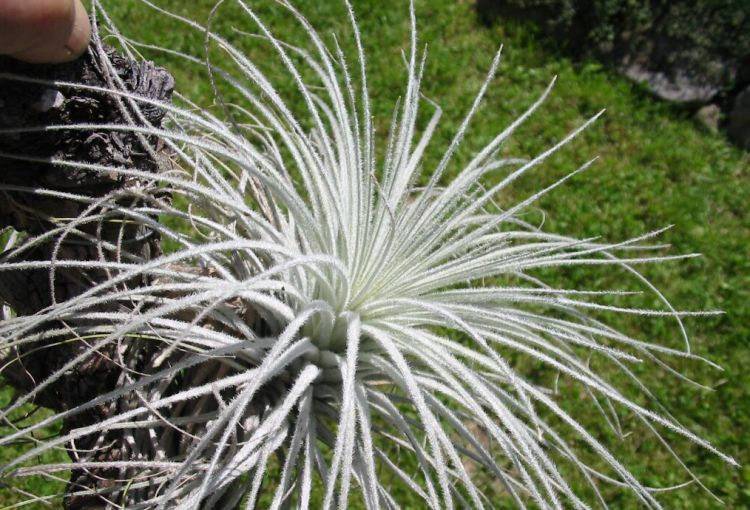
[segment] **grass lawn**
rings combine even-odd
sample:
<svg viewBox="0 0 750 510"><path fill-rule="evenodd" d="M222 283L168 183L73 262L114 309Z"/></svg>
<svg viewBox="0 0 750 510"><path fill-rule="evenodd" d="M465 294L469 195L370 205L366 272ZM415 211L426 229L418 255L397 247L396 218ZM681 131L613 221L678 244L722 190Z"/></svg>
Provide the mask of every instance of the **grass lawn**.
<svg viewBox="0 0 750 510"><path fill-rule="evenodd" d="M750 348L750 215L747 210L750 193L750 166L747 155L701 127L679 108L652 100L641 88L590 62L571 62L533 38L525 27L498 22L492 29L479 24L472 2L463 0L425 0L415 3L421 42L429 46L422 93L445 110L425 165L436 164L470 106L500 43L505 45L501 69L452 166L455 171L537 98L555 74L559 79L543 108L522 128L507 147L508 155L529 157L545 149L604 107L607 113L566 148L498 198L500 205L511 204L554 182L593 157L600 156L593 167L542 199L525 218L543 223L546 231L582 237L599 236L609 241L622 240L673 224L659 239L672 245L671 254L701 252L702 257L644 269L677 309L725 311L724 315L687 320L693 351L725 367L722 372L696 362L669 360L672 365L715 391L700 390L647 363L635 371L681 423L743 464L733 469L712 454L677 437L671 444L684 461L730 508L750 508ZM369 81L376 124L383 140L395 100L403 91L405 76L400 50L408 46L408 6L399 0L354 1L368 58ZM689 478L646 430L623 413L622 425L633 433L624 440L606 443L640 479L655 487L681 483ZM202 38L155 14L136 0L108 1L123 33L137 40L202 55ZM334 30L346 48L350 31L342 4L333 1L300 3L300 7L326 38ZM681 346L678 329L670 322L607 316L610 324L640 338L674 347ZM246 49L253 59L267 66L272 58L258 49L257 41L233 29L254 30L254 26L229 4L218 12L215 28ZM565 287L629 288L618 273L575 270L543 275L550 284ZM179 91L210 105L211 87L183 68L177 58L144 51L147 56L175 72ZM666 508L692 509L723 508L695 484L658 496ZM300 41L299 34L281 9L264 0L256 3L280 39ZM183 1L158 2L197 20L204 21L214 1ZM614 489L604 491L613 508L634 508L633 500ZM585 426L606 436L599 415L577 416ZM562 406L574 413L577 395L562 388ZM0 488L0 508L18 500L16 496ZM520 369L546 382L548 375L524 366ZM14 449L0 450L0 462L13 457ZM0 405L10 398L10 390L0 388ZM658 304L644 297L644 307Z"/></svg>

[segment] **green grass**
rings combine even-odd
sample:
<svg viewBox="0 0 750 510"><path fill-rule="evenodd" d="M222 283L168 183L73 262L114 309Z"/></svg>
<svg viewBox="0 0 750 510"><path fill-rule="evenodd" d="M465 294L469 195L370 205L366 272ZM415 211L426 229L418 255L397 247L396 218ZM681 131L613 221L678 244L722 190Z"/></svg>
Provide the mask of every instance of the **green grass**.
<svg viewBox="0 0 750 510"><path fill-rule="evenodd" d="M69 472L55 473L59 480L55 481L48 478L38 477L31 477L25 478L21 481L16 480L12 481L13 489L3 487L0 479L0 508L23 502L26 498L21 491L40 496L54 496L63 493L66 485L65 481L69 478ZM49 417L50 411L30 405L23 405L11 418L16 426L27 426L34 421ZM56 450L25 464L30 465L45 463L64 463L70 460L64 450ZM0 450L0 463L6 462L20 455L29 449L30 444L19 444L7 446ZM8 386L1 386L0 391L0 408L7 406L13 397L13 390ZM35 438L52 437L60 433L60 424L53 426L47 427L35 434ZM0 426L0 436L10 433L11 429L5 426ZM35 508L33 506L24 508Z"/></svg>
<svg viewBox="0 0 750 510"><path fill-rule="evenodd" d="M703 130L681 109L650 99L643 90L593 63L574 63L549 51L550 46L533 39L525 28L499 22L491 30L479 24L471 2L451 0L417 1L417 15L421 41L430 47L423 94L443 106L443 119L425 166L434 165L472 102L497 47L505 43L502 67L452 167L456 170L539 95L554 74L560 77L551 97L508 146L508 154L525 157L538 153L602 108L608 108L604 117L540 169L535 170L500 198L501 205L523 198L598 155L600 159L592 168L542 200L528 218L540 221L544 210L545 230L583 237L597 235L611 241L622 240L670 224L676 225L660 239L673 245L671 253L701 252L702 258L645 269L647 273L678 309L725 310L725 315L688 321L694 351L725 367L723 373L700 364L673 360L675 368L716 389L712 393L695 389L651 366L638 372L660 400L692 430L738 460L744 467L733 469L709 453L677 438L672 445L689 466L726 504L726 508L750 508L750 302L750 216L747 212L747 198L750 194L750 167L747 156L718 136ZM395 99L402 92L405 74L399 51L408 44L408 10L404 2L393 0L355 1L368 57L369 80L379 134L385 133ZM666 453L641 427L624 417L624 427L635 432L624 441L608 443L640 479L659 487L688 479ZM132 38L201 54L202 37L184 32L132 0L121 0L110 7L124 32ZM343 7L334 2L307 2L302 10L326 37L333 30L346 42L349 31ZM680 346L677 328L666 322L608 317L611 324L639 337L672 346ZM211 104L211 86L180 68L175 58L146 54L174 72L181 92ZM547 276L550 283L566 287L599 285L622 288L621 275L604 272L588 275L579 269ZM722 507L696 486L659 496L666 508L701 509ZM281 39L300 40L299 34L279 9L264 1L260 7ZM252 31L252 25L227 6L218 13L216 30L228 34L233 26ZM205 19L213 1L181 2L163 2L198 20ZM233 37L254 59L272 65L255 41L234 33ZM614 508L634 508L634 502L614 489L605 492ZM587 428L604 433L598 416L577 416ZM574 410L577 402L574 389L563 389L564 408ZM0 507L13 502L12 496L0 489ZM0 452L0 463L17 454L11 449Z"/></svg>

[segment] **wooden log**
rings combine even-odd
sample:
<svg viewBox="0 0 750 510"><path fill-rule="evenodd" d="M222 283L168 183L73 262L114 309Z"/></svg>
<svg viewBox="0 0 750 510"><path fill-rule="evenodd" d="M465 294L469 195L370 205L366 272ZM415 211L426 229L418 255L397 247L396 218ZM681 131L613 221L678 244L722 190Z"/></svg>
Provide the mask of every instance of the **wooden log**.
<svg viewBox="0 0 750 510"><path fill-rule="evenodd" d="M125 130L73 128L83 124L120 124L161 126L166 112L157 106L130 102L119 95L89 87L122 91L162 102L170 101L175 81L167 71L147 62L134 62L111 49L93 44L84 56L72 62L58 65L31 65L0 56L0 171L0 228L10 227L30 238L58 230L72 218L95 216L107 218L85 223L70 232L59 232L25 250L0 254L0 260L11 262L30 260L114 260L125 255L146 261L161 253L158 235L141 224L125 221L111 204L128 207L143 203L144 198L166 200L152 180L69 166L60 162L72 162L133 169L157 174L169 165L169 156L160 140ZM32 270L0 272L0 300L10 305L17 315L30 315L79 294L112 276L111 272L84 268L57 269L52 280L48 268ZM58 412L71 408L115 388L122 380L114 346L92 355L35 397L35 403ZM90 348L84 340L60 342L53 338L45 343L12 350L0 363L0 374L18 391L25 394L75 356ZM97 495L74 496L74 491L107 489L119 473L74 469L63 506L71 510L106 508L108 503ZM104 431L68 446L72 461L79 459L78 452L93 448L97 452L86 460L119 460L122 437ZM64 421L63 431L97 422L113 412L118 403L110 403ZM144 364L150 354L134 343L127 358L136 365ZM61 192L87 197L84 201L53 194ZM138 286L142 281L128 281L127 286ZM63 324L46 324L50 330ZM90 205L99 198L102 204Z"/></svg>

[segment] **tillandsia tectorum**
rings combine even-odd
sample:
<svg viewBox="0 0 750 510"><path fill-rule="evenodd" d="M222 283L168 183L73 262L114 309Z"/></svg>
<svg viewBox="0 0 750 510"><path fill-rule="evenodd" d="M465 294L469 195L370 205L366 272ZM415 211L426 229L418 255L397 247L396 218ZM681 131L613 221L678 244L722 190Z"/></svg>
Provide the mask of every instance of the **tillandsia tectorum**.
<svg viewBox="0 0 750 510"><path fill-rule="evenodd" d="M76 204L71 210L40 213L24 235L9 238L0 263L0 274L39 274L48 292L33 314L5 308L0 337L4 375L28 386L0 414L4 430L0 446L26 444L26 450L0 468L3 484L28 476L56 477L73 468L65 505L122 508L349 508L399 508L405 491L429 508L494 508L500 498L519 507L558 508L607 507L602 485L632 492L644 507L659 508L658 489L642 483L594 432L579 424L578 413L598 412L615 435L624 435L618 414L634 416L685 470L687 483L700 483L662 435L679 436L734 462L674 419L641 382L632 366L643 362L672 373L667 357L693 358L681 317L702 312L678 312L637 267L681 257L655 254L657 230L616 244L546 233L521 215L537 200L589 166L588 162L562 179L513 204L497 203L500 192L540 165L595 120L598 114L533 159L504 157L504 143L541 105L553 86L459 170L453 169L456 152L498 68L501 52L493 56L483 85L447 147L431 144L442 110L419 94L427 53L420 50L413 5L408 10L412 37L404 54L406 86L385 138L374 133L365 54L353 8L344 0L352 34L349 48L319 34L295 7L282 0L276 2L308 43L300 47L278 39L249 1L231 1L243 13L243 34L265 45L285 73L284 88L212 27L220 2L203 25L145 1L141 3L205 37L206 54L194 57L169 48L152 48L203 68L216 94L216 108L202 108L177 93L174 104L138 93L145 80L118 72L100 34L131 58L143 46L121 35L98 0L91 5L96 37L90 51L106 84L96 85L2 74L4 83L40 84L62 95L84 93L106 97L119 113L114 120L3 128L3 136L45 132L100 132L119 148L130 142L138 147L103 162L73 154L48 160L4 152L4 159L51 164L62 172L118 181L97 196L41 186L3 185L3 193L29 197L18 214L54 199ZM606 298L627 299L626 291L556 288L543 283L539 269L606 265L632 278L663 305L656 310L607 304ZM606 312L671 318L685 341L685 350L673 349L616 331L598 316ZM565 409L552 388L529 379L518 365L532 362L582 390L580 410ZM49 392L101 369L110 379L96 391L75 389L78 399L56 408ZM20 410L32 402L46 402L55 412L35 420L15 420ZM67 357L40 370L28 360L67 347ZM65 449L74 463L33 462L48 452ZM601 373L604 365L637 390L635 398ZM161 171L137 164L136 154L152 155ZM424 167L425 153L441 150L436 166ZM487 493L487 473L501 489ZM64 424L59 434L44 434L54 424ZM299 98L293 107L282 89ZM47 499L26 493L30 503Z"/></svg>

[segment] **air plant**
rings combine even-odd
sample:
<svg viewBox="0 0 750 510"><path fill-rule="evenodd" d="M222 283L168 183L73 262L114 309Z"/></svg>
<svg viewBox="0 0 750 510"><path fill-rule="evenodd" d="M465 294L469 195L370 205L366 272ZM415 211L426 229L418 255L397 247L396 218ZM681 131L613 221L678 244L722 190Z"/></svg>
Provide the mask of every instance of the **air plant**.
<svg viewBox="0 0 750 510"><path fill-rule="evenodd" d="M78 217L61 219L53 232L18 239L0 262L0 271L44 268L53 282L58 271L86 265L109 275L83 292L30 315L7 316L0 326L0 352L27 349L50 342L85 342L88 347L2 411L0 418L8 424L10 415L94 354L111 351L120 375L113 390L32 423L18 425L0 439L0 447L28 439L29 450L0 468L2 479L55 473L72 467L67 464L26 465L43 453L63 448L74 453L75 468L110 478L108 485L69 487L73 494L94 494L114 508L255 508L261 499L268 508L347 507L356 498L368 509L400 507L392 487L400 483L431 508L493 508L493 501L476 477L479 470L491 475L517 507L549 508L607 506L601 484L632 492L647 508L660 508L655 488L643 485L595 433L580 425L577 413L597 411L615 434L624 435L617 416L624 411L637 418L685 469L690 482L701 483L673 452L662 432L684 437L729 462L735 462L672 418L640 380L632 366L645 362L671 371L665 356L701 359L691 353L681 317L702 313L678 311L636 267L682 257L653 253L662 246L649 243L661 230L616 243L546 233L521 215L542 196L592 165L593 159L558 181L513 204L496 203L500 192L540 165L595 121L598 114L531 160L504 157L503 147L519 126L541 106L552 87L458 171L447 171L501 61L498 51L472 105L447 148L429 144L441 117L440 107L419 95L426 53L420 53L414 9L410 6L411 42L405 53L406 89L395 110L383 151L373 126L365 56L352 6L346 1L356 61L352 66L337 40L326 42L291 4L277 0L310 43L305 49L278 40L248 2L235 0L263 43L271 47L305 107L294 109L255 63L213 29L143 1L205 36L207 46L221 49L231 69L212 60L160 49L204 68L215 90L229 86L237 101L217 96L221 114L178 96L174 105L138 97L115 80L105 91L136 112L156 106L167 111L167 128L128 122L96 128L132 133L153 149L153 136L169 148L173 163L159 175L124 166L57 161L60 166L147 180L135 206L116 197L69 196L87 206ZM59 244L115 217L155 233L173 248L147 261L116 244L99 241L100 259L19 261L13 257L46 239ZM542 282L535 269L602 265L623 271L664 303L660 311L602 303L607 295L626 300L628 291L555 288ZM609 327L598 312L671 317L687 343L684 351L641 340ZM534 363L581 389L586 397L577 411L563 409L554 390L527 378L517 363ZM92 424L66 428L56 436L38 439L42 429L103 407L110 411ZM91 10L98 26L132 56L138 45L122 36L96 0ZM601 375L602 365L640 391L635 398ZM570 484L571 475L589 487L590 502ZM424 168L424 155L442 150L437 166ZM424 125L417 120L425 107L432 115ZM102 456L117 443L118 456ZM27 191L42 196L54 192L38 189ZM108 61L100 41L95 48Z"/></svg>

